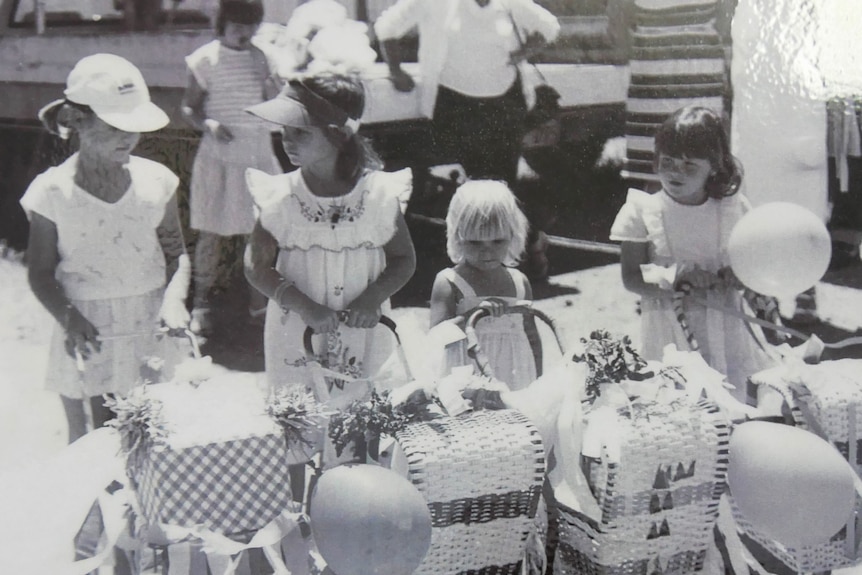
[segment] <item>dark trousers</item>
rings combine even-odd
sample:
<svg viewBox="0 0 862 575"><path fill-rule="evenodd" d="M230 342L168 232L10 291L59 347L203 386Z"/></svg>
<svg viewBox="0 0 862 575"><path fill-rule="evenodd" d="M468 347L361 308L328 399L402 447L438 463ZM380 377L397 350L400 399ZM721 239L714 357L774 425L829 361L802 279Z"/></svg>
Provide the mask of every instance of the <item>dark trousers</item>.
<svg viewBox="0 0 862 575"><path fill-rule="evenodd" d="M432 129L435 150L438 157L460 163L470 179L490 179L503 180L514 186L517 173L517 167L524 130L524 122L527 109L519 78L507 92L500 96L488 98L477 98L440 86L435 104Z"/></svg>

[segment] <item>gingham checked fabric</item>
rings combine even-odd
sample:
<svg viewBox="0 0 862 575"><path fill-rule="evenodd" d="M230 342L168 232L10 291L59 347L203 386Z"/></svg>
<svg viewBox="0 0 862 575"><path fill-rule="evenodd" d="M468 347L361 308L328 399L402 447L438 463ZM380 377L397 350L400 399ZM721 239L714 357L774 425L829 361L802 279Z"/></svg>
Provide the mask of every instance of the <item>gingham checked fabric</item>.
<svg viewBox="0 0 862 575"><path fill-rule="evenodd" d="M217 532L228 534L256 530L267 524L284 510L290 501L286 459L286 444L283 436L273 434L196 446L177 450L168 448L163 450L149 449L141 464L137 479L139 496L144 513L150 523L159 522L189 527L200 525Z"/></svg>

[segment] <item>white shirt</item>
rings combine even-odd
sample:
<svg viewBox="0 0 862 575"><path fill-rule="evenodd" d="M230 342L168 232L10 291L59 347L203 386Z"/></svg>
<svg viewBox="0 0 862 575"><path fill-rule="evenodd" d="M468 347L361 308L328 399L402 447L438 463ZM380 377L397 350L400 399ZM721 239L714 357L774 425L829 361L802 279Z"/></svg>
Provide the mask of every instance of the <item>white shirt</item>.
<svg viewBox="0 0 862 575"><path fill-rule="evenodd" d="M460 56L447 58L441 71L439 84L470 96L486 98L500 96L510 88L516 77L516 68L510 62L510 55L519 45L509 13L497 3L490 3L483 8L474 1L459 2L447 33L449 54Z"/></svg>
<svg viewBox="0 0 862 575"><path fill-rule="evenodd" d="M461 3L470 2L475 4L475 0L401 0L383 12L375 23L374 29L378 39L382 41L400 38L418 25L420 40L418 59L421 67L421 111L427 118L432 116L442 71L448 59L466 60L472 58L471 54L460 54L450 49L448 31ZM518 24L523 38L533 32L541 33L548 42L553 41L559 33L560 25L554 15L531 0L491 0L486 8L508 10Z"/></svg>
<svg viewBox="0 0 862 575"><path fill-rule="evenodd" d="M20 202L29 216L35 212L52 221L57 228L59 261L55 276L63 286L67 296L79 300L94 300L141 295L164 286L166 280L165 259L156 231L164 216L166 206L173 196L180 180L164 165L132 155L128 166L131 178L131 186L117 202L109 203L97 198L74 184L78 154L74 154L61 165L48 169L31 183Z"/></svg>

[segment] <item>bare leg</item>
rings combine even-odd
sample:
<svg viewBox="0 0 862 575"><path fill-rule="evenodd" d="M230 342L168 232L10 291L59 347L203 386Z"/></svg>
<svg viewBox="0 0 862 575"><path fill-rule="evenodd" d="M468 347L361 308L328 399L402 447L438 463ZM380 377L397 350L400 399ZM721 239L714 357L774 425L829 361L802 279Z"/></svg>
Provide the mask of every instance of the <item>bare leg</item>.
<svg viewBox="0 0 862 575"><path fill-rule="evenodd" d="M86 434L87 430L87 423L82 400L69 398L64 396L60 396L66 416L68 427L68 442L72 443Z"/></svg>
<svg viewBox="0 0 862 575"><path fill-rule="evenodd" d="M193 307L190 328L196 333L205 335L210 333L212 329L212 321L210 305L210 299L214 288L218 283L221 258L221 236L200 230L194 250L193 280L194 290Z"/></svg>

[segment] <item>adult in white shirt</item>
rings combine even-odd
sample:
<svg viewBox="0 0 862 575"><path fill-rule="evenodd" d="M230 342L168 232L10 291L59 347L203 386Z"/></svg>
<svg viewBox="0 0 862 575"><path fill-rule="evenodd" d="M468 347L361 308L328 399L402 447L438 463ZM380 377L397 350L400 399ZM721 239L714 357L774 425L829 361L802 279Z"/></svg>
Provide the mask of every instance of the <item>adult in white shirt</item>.
<svg viewBox="0 0 862 575"><path fill-rule="evenodd" d="M471 178L499 179L514 183L530 87L525 86L519 69L528 57L556 38L561 28L555 16L531 0L399 0L379 17L374 27L396 89L407 92L415 88L414 79L402 69L398 39L418 26L422 114L432 119L432 133L437 154L442 159L459 162Z"/></svg>

